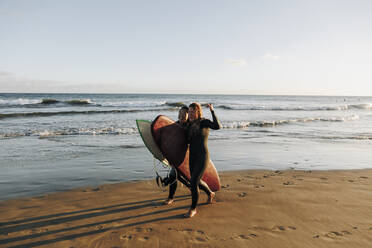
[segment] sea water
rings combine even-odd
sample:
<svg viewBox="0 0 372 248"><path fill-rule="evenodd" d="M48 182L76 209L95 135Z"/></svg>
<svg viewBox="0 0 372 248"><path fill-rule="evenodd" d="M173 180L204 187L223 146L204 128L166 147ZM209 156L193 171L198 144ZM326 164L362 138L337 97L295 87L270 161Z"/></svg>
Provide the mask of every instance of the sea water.
<svg viewBox="0 0 372 248"><path fill-rule="evenodd" d="M159 114L166 115L176 120L180 106L199 101L203 105L204 117L211 119L206 103L212 103L223 128L217 131L211 131L208 144L212 160L219 171L249 169L264 169L277 170L288 169L311 170L359 169L372 167L372 97L326 96L269 96L247 95L186 95L164 94L0 94L0 200L18 197L31 196L85 186L95 186L100 184L140 180L153 178L156 170L167 172L155 161L142 142L136 127L136 119L152 120Z"/></svg>

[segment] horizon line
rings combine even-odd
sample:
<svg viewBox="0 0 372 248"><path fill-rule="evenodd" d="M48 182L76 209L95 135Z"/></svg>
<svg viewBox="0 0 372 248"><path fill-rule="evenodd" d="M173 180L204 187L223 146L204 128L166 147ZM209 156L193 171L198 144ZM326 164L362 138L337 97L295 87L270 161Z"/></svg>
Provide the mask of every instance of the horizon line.
<svg viewBox="0 0 372 248"><path fill-rule="evenodd" d="M241 93L243 94L235 93L225 93L227 94L221 93L163 93L155 92L151 93L147 92L121 93L98 93L76 92L0 92L0 94L64 94L68 95L69 94L73 95L73 94L96 95L214 95L247 96L307 96L312 97L310 96L316 97L314 96L327 97L362 97L372 97L372 95L340 95L334 94L336 95L322 94L278 94L272 93L268 94L262 93L245 93L247 94Z"/></svg>

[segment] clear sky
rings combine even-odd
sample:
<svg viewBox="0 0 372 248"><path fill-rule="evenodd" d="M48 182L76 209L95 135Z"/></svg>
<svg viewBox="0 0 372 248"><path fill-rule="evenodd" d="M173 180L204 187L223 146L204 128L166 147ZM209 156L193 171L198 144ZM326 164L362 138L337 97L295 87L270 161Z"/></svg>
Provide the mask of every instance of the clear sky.
<svg viewBox="0 0 372 248"><path fill-rule="evenodd" d="M151 0L145 1L105 0L0 0L0 92L75 92L98 93L210 93L257 94L372 95L372 1L350 0L274 0L270 1L260 0Z"/></svg>

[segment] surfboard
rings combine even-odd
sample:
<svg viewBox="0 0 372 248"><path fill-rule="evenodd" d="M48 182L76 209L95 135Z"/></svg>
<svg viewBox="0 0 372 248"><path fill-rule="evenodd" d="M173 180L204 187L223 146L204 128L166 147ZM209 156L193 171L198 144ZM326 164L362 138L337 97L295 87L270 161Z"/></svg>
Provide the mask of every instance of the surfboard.
<svg viewBox="0 0 372 248"><path fill-rule="evenodd" d="M152 122L147 120L136 120L137 127L141 137L145 145L154 157L163 163L170 166L169 162L166 159L163 155L160 149L156 143L152 135L152 129L151 131Z"/></svg>
<svg viewBox="0 0 372 248"><path fill-rule="evenodd" d="M187 142L187 138L184 129L177 123L168 117L163 115L159 115L154 120L151 125L152 136L155 142L158 146L165 159L173 166L186 178L190 181L189 158L189 152ZM203 181L206 182L212 191L216 191L220 190L220 181L218 173L212 161L209 159L207 167L202 178Z"/></svg>

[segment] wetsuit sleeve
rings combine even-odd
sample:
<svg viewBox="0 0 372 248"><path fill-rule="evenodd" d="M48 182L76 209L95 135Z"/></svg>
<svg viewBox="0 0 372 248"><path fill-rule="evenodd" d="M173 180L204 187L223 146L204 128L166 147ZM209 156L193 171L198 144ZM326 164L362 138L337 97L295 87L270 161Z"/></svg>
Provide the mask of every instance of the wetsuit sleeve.
<svg viewBox="0 0 372 248"><path fill-rule="evenodd" d="M201 124L202 124L202 127L207 127L212 129L217 130L221 128L221 125L219 121L216 116L214 111L211 111L212 116L213 118L213 122L207 119L203 120Z"/></svg>

